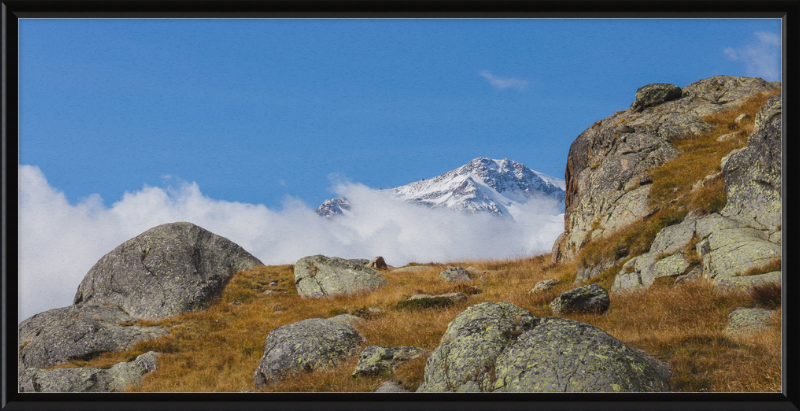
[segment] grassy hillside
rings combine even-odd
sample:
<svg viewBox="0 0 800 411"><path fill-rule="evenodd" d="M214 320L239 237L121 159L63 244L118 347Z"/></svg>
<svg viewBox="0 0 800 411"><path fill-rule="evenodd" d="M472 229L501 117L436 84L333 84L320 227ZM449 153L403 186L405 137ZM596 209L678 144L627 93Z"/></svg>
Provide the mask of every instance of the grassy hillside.
<svg viewBox="0 0 800 411"><path fill-rule="evenodd" d="M511 260L460 261L429 265L426 270L414 273L382 272L390 284L371 293L320 299L302 299L295 290L292 265L260 267L236 274L215 304L205 311L186 314L160 321L138 321L142 325L171 326L171 335L137 345L130 351L103 354L87 361L76 361L62 366L107 367L151 350L162 351L157 370L145 376L143 385L132 390L144 392L236 392L253 389L253 375L263 353L264 340L272 328L313 317L327 318L346 312L368 319L355 326L369 345L415 346L434 351L449 322L468 306L483 302L510 302L531 311L536 316L552 316L548 305L557 294L572 288L578 265L587 266L602 261L630 258L646 252L659 229L678 222L691 210L706 213L718 211L726 204L722 178L712 180L701 189L691 193L692 184L719 170L719 160L733 149L743 147L752 128L752 118L738 125L732 120L744 111L753 117L769 95L759 95L740 110L705 119L718 125L714 132L675 143L682 156L652 172L652 203L660 210L640 224L588 244L574 262L551 265L549 255ZM741 307L777 308L780 314L780 288L761 288L750 294L717 295L705 281L676 286L660 281L645 293L612 294L610 309L602 315L570 314L563 316L595 325L630 346L645 351L670 364L674 373L670 383L676 391L739 391L778 392L781 388L781 335L779 314L770 329L734 338L723 333L730 312ZM413 391L422 382L426 356L402 365L393 376L351 378L356 362L356 357L330 370L301 373L265 390L279 392L372 391L390 377ZM447 307L398 309L396 304L417 293L438 294L457 291L470 295L466 301ZM439 271L454 265L492 271L483 274L483 280L457 285L437 280ZM562 282L550 291L535 296L528 293L538 281L559 278ZM609 289L621 264L591 280ZM715 141L720 134L740 133L722 144ZM273 289L286 292L267 296L262 292ZM371 314L369 307L382 310Z"/></svg>

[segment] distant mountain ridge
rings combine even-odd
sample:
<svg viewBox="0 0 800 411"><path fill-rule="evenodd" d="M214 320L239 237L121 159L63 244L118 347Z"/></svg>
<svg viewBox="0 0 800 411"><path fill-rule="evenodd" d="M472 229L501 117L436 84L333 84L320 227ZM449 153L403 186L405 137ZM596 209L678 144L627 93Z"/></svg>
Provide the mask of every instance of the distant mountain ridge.
<svg viewBox="0 0 800 411"><path fill-rule="evenodd" d="M551 198L558 201L562 210L565 196L565 181L560 179L537 172L520 163L505 158L501 160L485 158L476 158L465 165L430 179L422 180L391 189L397 196L399 200L424 205L430 208L446 208L463 212L488 212L494 215L512 217L521 205L534 198L541 197ZM316 209L317 214L328 218L345 213L350 210L350 203L344 196L326 201Z"/></svg>

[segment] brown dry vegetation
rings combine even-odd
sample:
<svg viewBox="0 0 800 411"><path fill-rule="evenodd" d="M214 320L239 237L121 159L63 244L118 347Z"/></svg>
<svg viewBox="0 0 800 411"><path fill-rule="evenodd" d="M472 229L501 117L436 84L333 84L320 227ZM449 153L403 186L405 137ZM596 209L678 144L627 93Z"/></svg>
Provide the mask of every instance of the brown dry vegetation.
<svg viewBox="0 0 800 411"><path fill-rule="evenodd" d="M217 301L206 310L159 321L139 321L137 325L158 325L171 327L169 336L136 345L133 349L61 365L68 366L108 367L151 350L163 352L156 371L146 375L142 385L131 390L145 392L236 392L253 389L253 374L260 361L268 332L277 327L308 318L328 318L345 312L369 318L365 323L354 325L367 341L362 345L416 346L431 351L436 348L449 322L467 307L481 302L510 302L531 311L535 316L551 316L549 303L559 294L572 288L577 268L622 258L621 262L589 281L610 289L615 276L629 258L647 252L657 232L666 226L680 222L691 209L703 213L719 212L725 204L724 181L719 177L692 194L693 183L718 170L721 157L745 144L744 137L716 143L717 136L737 131L743 136L751 134L753 119L737 125L732 120L743 112L754 117L770 94L761 94L736 111L703 118L717 127L713 132L673 143L682 153L679 158L652 171L652 204L659 210L642 222L588 244L574 262L553 265L547 255L511 260L487 260L452 262L448 265L473 266L480 270L508 270L483 274L483 279L464 284L439 282L437 274L448 266L431 262L429 270L413 273L380 272L390 283L374 292L333 298L303 299L295 291L292 265L260 267L236 274ZM659 281L645 293L612 293L610 310L601 315L569 314L564 317L592 324L632 347L640 349L670 364L674 374L670 382L674 391L755 392L779 392L781 388L781 343L780 310L770 329L742 336L729 336L723 332L730 312L737 308L759 306L780 307L780 288L763 288L749 294L718 295L707 282L698 281L675 287L668 281ZM263 390L277 392L371 392L389 377L350 377L358 359L354 357L330 369L299 373ZM395 305L415 294L438 294L462 291L469 299L451 306L400 310ZM427 355L401 365L391 378L413 390L422 382ZM552 278L562 280L554 289L534 295L528 293L538 281ZM261 293L269 289L286 291L268 296ZM684 252L692 259L695 241ZM368 314L368 307L380 308L380 313Z"/></svg>

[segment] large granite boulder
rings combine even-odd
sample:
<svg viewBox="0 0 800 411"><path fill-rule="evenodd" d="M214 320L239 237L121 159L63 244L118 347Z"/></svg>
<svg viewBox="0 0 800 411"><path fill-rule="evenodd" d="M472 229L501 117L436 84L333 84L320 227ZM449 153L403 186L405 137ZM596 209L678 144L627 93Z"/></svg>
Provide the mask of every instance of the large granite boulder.
<svg viewBox="0 0 800 411"><path fill-rule="evenodd" d="M379 375L385 373L391 373L402 363L420 357L427 352L421 348L410 346L395 347L389 346L381 346L373 345L365 348L359 356L358 362L352 376L364 376Z"/></svg>
<svg viewBox="0 0 800 411"><path fill-rule="evenodd" d="M19 324L18 346L22 347L19 351L19 364L21 368L34 367L46 367L74 360L90 358L104 352L126 350L139 342L153 339L169 334L168 330L162 327L142 327L134 324L137 320L116 306L110 305L85 305L81 306L71 306L49 310L32 316Z"/></svg>
<svg viewBox="0 0 800 411"><path fill-rule="evenodd" d="M296 262L294 269L295 281L298 293L304 298L315 298L327 296L344 295L362 291L371 291L388 284L388 281L378 275L378 270L337 257L328 257L321 255L317 255L302 258Z"/></svg>
<svg viewBox="0 0 800 411"><path fill-rule="evenodd" d="M358 346L364 339L355 329L341 322L317 318L312 318L289 324L273 329L266 337L263 356L254 374L254 381L256 389L276 383L292 373L302 371L310 371L330 367L344 360L357 354Z"/></svg>
<svg viewBox="0 0 800 411"><path fill-rule="evenodd" d="M730 156L723 168L727 198L727 203L721 214L739 222L743 225L765 231L770 241L781 244L782 211L781 182L782 159L781 128L782 119L781 110L781 94L770 98L756 116L754 130L748 140L748 145Z"/></svg>
<svg viewBox="0 0 800 411"><path fill-rule="evenodd" d="M582 313L592 313L601 314L608 310L610 303L610 298L608 292L601 286L597 284L591 284L573 289L560 294L551 302L550 307L554 315L564 314L573 312Z"/></svg>
<svg viewBox="0 0 800 411"><path fill-rule="evenodd" d="M461 267L457 266L446 269L440 272L439 279L444 281L451 282L459 282L470 281L474 280L474 276L470 272L465 269Z"/></svg>
<svg viewBox="0 0 800 411"><path fill-rule="evenodd" d="M634 104L633 102L630 109L635 112L639 112L646 108L655 106L663 103L667 101L675 100L681 97L682 91L680 87L667 83L653 83L641 87L636 91Z"/></svg>
<svg viewBox="0 0 800 411"><path fill-rule="evenodd" d="M140 385L144 375L155 370L157 366L157 357L161 354L151 351L139 356L133 361L119 363L108 369L90 368L59 368L51 370L47 370L36 368L28 368L20 373L18 387L19 392L55 392L64 393L87 392L120 392L130 387Z"/></svg>
<svg viewBox="0 0 800 411"><path fill-rule="evenodd" d="M761 79L725 76L716 76L690 84L683 88L679 98L671 99L678 95L667 92L671 87L652 87L653 97L637 96L632 109L624 110L597 122L579 135L570 147L566 168L565 231L553 244L552 261L564 261L576 256L589 240L614 233L652 213L648 200L651 186L645 178L651 170L676 158L680 154L671 142L715 129L713 125L702 120L703 116L738 108L749 98L761 92L769 92L780 88L780 83L769 83ZM648 109L637 110L649 105ZM663 92L663 97L655 96Z"/></svg>
<svg viewBox="0 0 800 411"><path fill-rule="evenodd" d="M429 357L425 369L424 381L416 392L657 392L670 390L667 380L671 374L667 365L639 351L627 346L601 330L588 324L566 319L534 317L530 312L510 303L487 303L473 305L457 316L448 326L439 345Z"/></svg>
<svg viewBox="0 0 800 411"><path fill-rule="evenodd" d="M235 243L188 222L179 222L157 226L122 244L101 258L88 272L79 286L74 299L74 305L106 303L118 305L134 317L146 319L162 319L187 311L203 308L212 298L217 297L235 272L263 265L260 261Z"/></svg>

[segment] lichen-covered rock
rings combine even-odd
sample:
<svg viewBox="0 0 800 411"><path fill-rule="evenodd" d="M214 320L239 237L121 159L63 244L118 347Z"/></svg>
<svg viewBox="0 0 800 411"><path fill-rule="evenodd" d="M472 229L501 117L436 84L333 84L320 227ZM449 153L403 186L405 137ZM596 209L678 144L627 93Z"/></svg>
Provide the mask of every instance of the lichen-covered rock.
<svg viewBox="0 0 800 411"><path fill-rule="evenodd" d="M671 375L668 365L626 345L598 328L588 324L567 319L545 318L534 328L520 335L512 346L499 355L496 362L496 381L493 387L493 392L660 392L669 391L668 379Z"/></svg>
<svg viewBox="0 0 800 411"><path fill-rule="evenodd" d="M403 386L393 381L387 381L373 392L380 393L395 393L399 392L406 393L412 392L403 387Z"/></svg>
<svg viewBox="0 0 800 411"><path fill-rule="evenodd" d="M719 277L713 283L715 290L721 293L746 293L753 289L754 287L770 283L781 284L782 280L782 275L780 271L771 272L763 274L747 276L725 277Z"/></svg>
<svg viewBox="0 0 800 411"><path fill-rule="evenodd" d="M729 334L733 335L757 331L767 328L770 324L771 319L774 312L770 310L755 308L739 308L729 314L729 322L724 331Z"/></svg>
<svg viewBox="0 0 800 411"><path fill-rule="evenodd" d="M667 101L675 100L680 98L682 93L681 88L671 84L665 83L654 83L640 87L636 92L635 99L630 108L633 111L638 112L643 110L644 108L651 107L661 104Z"/></svg>
<svg viewBox="0 0 800 411"><path fill-rule="evenodd" d="M315 298L327 296L344 295L362 291L371 291L388 284L387 280L377 275L380 271L336 257L328 257L321 255L317 255L302 258L296 262L294 269L295 281L298 292L303 298Z"/></svg>
<svg viewBox="0 0 800 411"><path fill-rule="evenodd" d="M47 370L36 368L28 368L20 373L18 386L19 392L59 392L63 393L86 392L120 392L130 387L140 385L144 375L155 370L157 366L157 357L161 354L151 351L139 356L134 361L118 363L109 369L89 368L60 368L52 370Z"/></svg>
<svg viewBox="0 0 800 411"><path fill-rule="evenodd" d="M702 120L702 116L739 108L749 97L761 92L768 92L779 88L779 84L768 83L761 79L740 77L718 76L693 83L683 88L679 98L670 101L655 99L661 102L639 112L632 109L622 111L597 122L579 135L570 147L566 168L565 231L553 244L552 261L565 261L575 256L591 239L612 234L652 213L647 200L651 186L641 183L651 170L677 157L680 153L670 142L712 130L713 125Z"/></svg>
<svg viewBox="0 0 800 411"><path fill-rule="evenodd" d="M557 279L547 279L549 280L544 280L537 283L534 288L530 290L529 294L535 294L539 293L544 292L553 288L561 282Z"/></svg>
<svg viewBox="0 0 800 411"><path fill-rule="evenodd" d="M750 228L730 228L711 233L708 237L709 252L703 256L704 278L713 279L720 277L731 277L743 274L752 268L764 266L773 260L781 257L781 246L766 240L764 232Z"/></svg>
<svg viewBox="0 0 800 411"><path fill-rule="evenodd" d="M414 295L408 299L410 300L429 299L442 298L447 298L455 303L463 301L467 299L466 295L462 293L458 292L448 293L438 295L420 294Z"/></svg>
<svg viewBox="0 0 800 411"><path fill-rule="evenodd" d="M266 337L263 356L254 374L254 381L256 389L273 384L294 372L303 371L310 371L330 367L344 360L357 354L359 344L363 341L363 337L353 328L340 322L317 318L312 318L289 324L273 329Z"/></svg>
<svg viewBox="0 0 800 411"><path fill-rule="evenodd" d="M746 226L764 230L770 235L780 231L782 222L781 171L782 152L781 135L781 94L769 98L756 116L754 132L748 139L748 145L731 156L723 167L727 203L721 214L737 221ZM780 243L780 235L776 235L776 242Z"/></svg>
<svg viewBox="0 0 800 411"><path fill-rule="evenodd" d="M397 366L404 362L417 358L425 354L426 351L417 347L407 346L397 347L372 345L365 348L360 355L357 364L352 376L361 376L378 375L389 372L393 372Z"/></svg>
<svg viewBox="0 0 800 411"><path fill-rule="evenodd" d="M510 303L482 303L470 307L455 318L448 326L439 346L429 357L425 369L424 381L416 392L622 392L656 392L669 390L668 380L670 373L667 365L625 345L606 333L588 324L560 318L537 318L527 311Z"/></svg>
<svg viewBox="0 0 800 411"><path fill-rule="evenodd" d="M465 269L461 267L452 267L447 269L440 272L439 279L444 281L451 282L457 282L470 281L474 279L473 275L471 274Z"/></svg>
<svg viewBox="0 0 800 411"><path fill-rule="evenodd" d="M378 256L369 261L365 266L377 269L384 269L388 268L388 266L382 256Z"/></svg>
<svg viewBox="0 0 800 411"><path fill-rule="evenodd" d="M119 305L134 317L146 319L161 319L205 306L209 300L219 295L227 282L235 272L263 265L260 261L235 243L188 222L178 222L155 227L122 244L101 258L88 272L79 286L73 303L77 305L106 303Z"/></svg>
<svg viewBox="0 0 800 411"><path fill-rule="evenodd" d="M550 305L552 312L556 315L574 312L587 313L595 313L600 314L605 312L610 307L610 300L608 292L601 286L597 284L590 284L585 286L579 287L562 293L553 300Z"/></svg>
<svg viewBox="0 0 800 411"><path fill-rule="evenodd" d="M137 320L126 313L116 305L94 305L71 306L49 310L32 316L19 324L18 345L22 347L19 351L19 363L22 368L33 367L47 367L77 359L89 358L104 352L124 350L130 348L137 343L157 338L169 334L168 330L159 326L145 327L133 325Z"/></svg>
<svg viewBox="0 0 800 411"><path fill-rule="evenodd" d="M600 263L593 266L582 267L577 270L576 277L573 284L579 284L601 275L604 271L610 268L619 263L619 260L615 261L609 261L604 263Z"/></svg>

